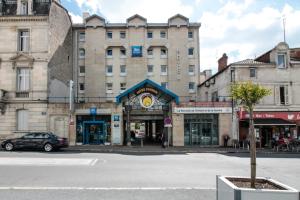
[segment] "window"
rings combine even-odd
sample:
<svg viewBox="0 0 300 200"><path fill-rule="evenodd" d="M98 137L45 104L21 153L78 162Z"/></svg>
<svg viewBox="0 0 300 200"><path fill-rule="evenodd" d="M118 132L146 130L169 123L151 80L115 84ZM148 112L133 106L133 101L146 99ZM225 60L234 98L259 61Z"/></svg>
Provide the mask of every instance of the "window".
<svg viewBox="0 0 300 200"><path fill-rule="evenodd" d="M168 82L162 82L161 85L162 87L167 89L168 87Z"/></svg>
<svg viewBox="0 0 300 200"><path fill-rule="evenodd" d="M109 57L112 57L113 53L113 50L111 49L107 49L106 55Z"/></svg>
<svg viewBox="0 0 300 200"><path fill-rule="evenodd" d="M79 57L80 59L84 59L85 57L85 50L81 48L80 50L79 48Z"/></svg>
<svg viewBox="0 0 300 200"><path fill-rule="evenodd" d="M79 35L79 41L85 41L85 32L80 32Z"/></svg>
<svg viewBox="0 0 300 200"><path fill-rule="evenodd" d="M28 110L18 110L17 113L17 129L18 131L22 131L29 130L28 125Z"/></svg>
<svg viewBox="0 0 300 200"><path fill-rule="evenodd" d="M147 31L147 38L152 39L153 37L153 33L149 31L148 33Z"/></svg>
<svg viewBox="0 0 300 200"><path fill-rule="evenodd" d="M120 83L120 93L124 92L126 89L126 83Z"/></svg>
<svg viewBox="0 0 300 200"><path fill-rule="evenodd" d="M193 65L189 65L188 71L189 75L195 75L195 66Z"/></svg>
<svg viewBox="0 0 300 200"><path fill-rule="evenodd" d="M121 48L120 51L120 56L122 57L126 57L126 49L125 48Z"/></svg>
<svg viewBox="0 0 300 200"><path fill-rule="evenodd" d="M250 77L256 77L256 68L251 68L249 69L250 71Z"/></svg>
<svg viewBox="0 0 300 200"><path fill-rule="evenodd" d="M107 83L106 86L106 93L113 93L113 83Z"/></svg>
<svg viewBox="0 0 300 200"><path fill-rule="evenodd" d="M288 86L286 85L281 85L283 86L279 86L279 103L282 105L287 105L289 104L288 97Z"/></svg>
<svg viewBox="0 0 300 200"><path fill-rule="evenodd" d="M84 91L85 90L85 86L84 83L80 83L79 85L79 89L80 91Z"/></svg>
<svg viewBox="0 0 300 200"><path fill-rule="evenodd" d="M216 91L212 93L212 100L213 102L218 101L219 101L218 92L219 91Z"/></svg>
<svg viewBox="0 0 300 200"><path fill-rule="evenodd" d="M194 54L194 48L189 48L188 50L188 54L189 56L193 56Z"/></svg>
<svg viewBox="0 0 300 200"><path fill-rule="evenodd" d="M189 92L191 93L195 92L195 83L193 82L189 82Z"/></svg>
<svg viewBox="0 0 300 200"><path fill-rule="evenodd" d="M160 31L160 38L166 38L166 31Z"/></svg>
<svg viewBox="0 0 300 200"><path fill-rule="evenodd" d="M153 48L149 48L147 51L147 55L150 56L154 55L153 54Z"/></svg>
<svg viewBox="0 0 300 200"><path fill-rule="evenodd" d="M79 73L82 74L80 75L85 74L85 66L80 66L79 69Z"/></svg>
<svg viewBox="0 0 300 200"><path fill-rule="evenodd" d="M20 14L23 15L28 15L28 2L24 0L22 2L21 0L21 5Z"/></svg>
<svg viewBox="0 0 300 200"><path fill-rule="evenodd" d="M120 31L120 37L121 39L125 39L126 37L126 32L124 31Z"/></svg>
<svg viewBox="0 0 300 200"><path fill-rule="evenodd" d="M161 65L161 75L167 75L167 65Z"/></svg>
<svg viewBox="0 0 300 200"><path fill-rule="evenodd" d="M167 49L165 48L161 48L161 57L165 58L166 56L167 58Z"/></svg>
<svg viewBox="0 0 300 200"><path fill-rule="evenodd" d="M153 67L154 69L153 65L148 65L147 67L148 75L152 75L153 73Z"/></svg>
<svg viewBox="0 0 300 200"><path fill-rule="evenodd" d="M231 77L231 82L235 82L235 72L236 71L232 70L231 71L230 77L231 75L230 79Z"/></svg>
<svg viewBox="0 0 300 200"><path fill-rule="evenodd" d="M30 87L30 69L26 68L19 68L17 71L17 90L20 92L25 91L29 91Z"/></svg>
<svg viewBox="0 0 300 200"><path fill-rule="evenodd" d="M107 65L106 68L106 75L108 76L112 76L113 74L113 66L111 65Z"/></svg>
<svg viewBox="0 0 300 200"><path fill-rule="evenodd" d="M112 39L113 37L113 33L110 31L109 30L106 34L108 39Z"/></svg>
<svg viewBox="0 0 300 200"><path fill-rule="evenodd" d="M278 54L277 57L277 67L281 69L285 69L286 67L286 55L284 54Z"/></svg>
<svg viewBox="0 0 300 200"><path fill-rule="evenodd" d="M127 75L126 70L126 65L121 65L120 68L120 76L126 76Z"/></svg>
<svg viewBox="0 0 300 200"><path fill-rule="evenodd" d="M191 31L188 32L188 37L189 39L193 39L193 32Z"/></svg>
<svg viewBox="0 0 300 200"><path fill-rule="evenodd" d="M29 50L30 39L29 34L29 30L20 30L19 33L19 51L21 51L28 52Z"/></svg>

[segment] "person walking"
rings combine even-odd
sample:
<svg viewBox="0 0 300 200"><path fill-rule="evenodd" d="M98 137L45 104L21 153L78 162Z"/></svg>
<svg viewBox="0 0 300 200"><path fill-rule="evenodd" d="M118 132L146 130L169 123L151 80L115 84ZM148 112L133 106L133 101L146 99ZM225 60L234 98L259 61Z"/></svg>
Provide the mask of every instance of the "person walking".
<svg viewBox="0 0 300 200"><path fill-rule="evenodd" d="M227 147L228 145L228 140L231 138L227 135L228 134L224 135L224 147Z"/></svg>

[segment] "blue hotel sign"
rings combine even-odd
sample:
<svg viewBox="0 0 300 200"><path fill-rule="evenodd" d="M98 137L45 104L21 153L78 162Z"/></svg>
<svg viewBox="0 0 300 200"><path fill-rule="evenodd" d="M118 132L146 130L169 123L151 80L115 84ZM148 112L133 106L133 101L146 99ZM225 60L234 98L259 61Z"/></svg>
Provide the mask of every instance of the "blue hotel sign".
<svg viewBox="0 0 300 200"><path fill-rule="evenodd" d="M97 108L96 107L92 107L91 109L90 107L90 115L96 115L97 113Z"/></svg>
<svg viewBox="0 0 300 200"><path fill-rule="evenodd" d="M142 46L132 46L132 57L142 57Z"/></svg>

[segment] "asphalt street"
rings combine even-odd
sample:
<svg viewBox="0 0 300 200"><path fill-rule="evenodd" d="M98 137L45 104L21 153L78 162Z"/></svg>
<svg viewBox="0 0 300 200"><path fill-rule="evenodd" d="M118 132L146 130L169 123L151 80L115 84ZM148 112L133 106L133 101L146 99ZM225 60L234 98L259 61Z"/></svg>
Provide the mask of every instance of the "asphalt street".
<svg viewBox="0 0 300 200"><path fill-rule="evenodd" d="M53 152L52 153L34 152L8 152L0 151L0 199L15 200L26 200L41 199L45 200L72 199L78 200L93 199L104 199L110 200L114 199L135 200L166 199L183 200L187 199L191 200L198 199L215 200L216 174L228 175L249 176L249 165L250 161L247 154L239 154L235 153L229 154L203 153L157 154L138 154L89 153ZM300 166L300 158L299 154L289 155L279 155L268 155L257 158L257 176L271 177L288 185L300 190L300 176L299 172Z"/></svg>

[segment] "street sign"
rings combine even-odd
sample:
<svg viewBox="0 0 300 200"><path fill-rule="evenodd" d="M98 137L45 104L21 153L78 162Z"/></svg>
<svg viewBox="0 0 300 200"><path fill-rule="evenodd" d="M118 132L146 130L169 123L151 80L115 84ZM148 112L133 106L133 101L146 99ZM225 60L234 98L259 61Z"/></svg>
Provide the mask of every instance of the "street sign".
<svg viewBox="0 0 300 200"><path fill-rule="evenodd" d="M97 108L95 107L91 107L90 110L90 115L96 115L97 113Z"/></svg>
<svg viewBox="0 0 300 200"><path fill-rule="evenodd" d="M172 127L172 119L170 117L166 117L164 120L164 127Z"/></svg>

